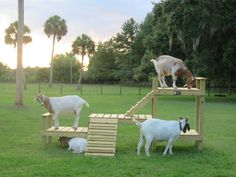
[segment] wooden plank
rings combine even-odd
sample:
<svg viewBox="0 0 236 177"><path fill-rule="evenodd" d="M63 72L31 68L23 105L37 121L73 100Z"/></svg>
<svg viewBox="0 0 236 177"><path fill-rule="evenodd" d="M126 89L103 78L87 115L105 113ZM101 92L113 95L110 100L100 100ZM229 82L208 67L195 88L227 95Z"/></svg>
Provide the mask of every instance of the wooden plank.
<svg viewBox="0 0 236 177"><path fill-rule="evenodd" d="M139 119L143 119L142 120L146 119L145 115L141 114L139 115Z"/></svg>
<svg viewBox="0 0 236 177"><path fill-rule="evenodd" d="M97 114L95 113L93 113L88 116L89 118L93 118L97 116Z"/></svg>
<svg viewBox="0 0 236 177"><path fill-rule="evenodd" d="M125 114L119 114L118 117L118 119L124 119L125 118Z"/></svg>
<svg viewBox="0 0 236 177"><path fill-rule="evenodd" d="M102 144L109 145L113 146L116 145L116 142L107 141L109 142L105 141L99 141L95 140L93 141L89 141L89 143L94 144Z"/></svg>
<svg viewBox="0 0 236 177"><path fill-rule="evenodd" d="M152 115L145 115L146 119L152 119Z"/></svg>
<svg viewBox="0 0 236 177"><path fill-rule="evenodd" d="M115 153L115 148L101 147L87 147L86 150L86 152L90 152L101 153Z"/></svg>
<svg viewBox="0 0 236 177"><path fill-rule="evenodd" d="M131 119L131 116L127 115L126 114L125 119Z"/></svg>
<svg viewBox="0 0 236 177"><path fill-rule="evenodd" d="M97 135L96 136L94 135L88 135L87 140L90 141L102 141L111 142L115 142L116 141L116 137L112 136L108 137L110 136L105 136L99 135L101 136Z"/></svg>
<svg viewBox="0 0 236 177"><path fill-rule="evenodd" d="M104 114L103 118L110 118L111 116L111 114Z"/></svg>
<svg viewBox="0 0 236 177"><path fill-rule="evenodd" d="M113 153L90 153L86 152L85 155L99 156L107 156L112 157L116 155Z"/></svg>
<svg viewBox="0 0 236 177"><path fill-rule="evenodd" d="M90 123L110 123L113 124L111 123L116 124L118 123L118 120L116 119L112 119L108 118L110 119L98 118L90 118Z"/></svg>
<svg viewBox="0 0 236 177"><path fill-rule="evenodd" d="M100 135L115 136L117 135L117 131L115 130L104 130L90 129L88 133L88 135L95 135L93 134Z"/></svg>
<svg viewBox="0 0 236 177"><path fill-rule="evenodd" d="M116 144L115 142L109 142L95 141L89 141L88 145L86 146L91 147L106 147L115 148Z"/></svg>
<svg viewBox="0 0 236 177"><path fill-rule="evenodd" d="M117 117L118 119L118 114L112 114L110 118L116 119Z"/></svg>
<svg viewBox="0 0 236 177"><path fill-rule="evenodd" d="M103 118L104 114L97 114L96 118Z"/></svg>
<svg viewBox="0 0 236 177"><path fill-rule="evenodd" d="M188 95L192 96L205 95L205 92L197 88L188 89L186 88L178 88L177 91L181 93L179 94L182 95ZM162 95L175 95L176 91L176 89L175 91L172 87L166 88L164 88L164 89L160 87L157 88L159 89L155 89L154 94L157 95L155 94Z"/></svg>
<svg viewBox="0 0 236 177"><path fill-rule="evenodd" d="M117 128L117 124L91 124L90 123L89 128L94 129L99 129L112 130L116 130Z"/></svg>
<svg viewBox="0 0 236 177"><path fill-rule="evenodd" d="M182 139L191 140L203 140L203 138L196 130L192 129L191 130L186 132L186 133L181 132L180 138Z"/></svg>

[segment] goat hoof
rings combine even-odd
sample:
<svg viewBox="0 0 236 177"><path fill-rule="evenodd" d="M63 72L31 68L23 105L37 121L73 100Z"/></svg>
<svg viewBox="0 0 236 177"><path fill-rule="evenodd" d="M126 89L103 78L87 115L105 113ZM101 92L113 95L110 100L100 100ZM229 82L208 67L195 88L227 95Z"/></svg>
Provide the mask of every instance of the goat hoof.
<svg viewBox="0 0 236 177"><path fill-rule="evenodd" d="M58 130L60 128L58 127L54 127L55 130Z"/></svg>
<svg viewBox="0 0 236 177"><path fill-rule="evenodd" d="M77 127L73 127L74 130L77 130Z"/></svg>

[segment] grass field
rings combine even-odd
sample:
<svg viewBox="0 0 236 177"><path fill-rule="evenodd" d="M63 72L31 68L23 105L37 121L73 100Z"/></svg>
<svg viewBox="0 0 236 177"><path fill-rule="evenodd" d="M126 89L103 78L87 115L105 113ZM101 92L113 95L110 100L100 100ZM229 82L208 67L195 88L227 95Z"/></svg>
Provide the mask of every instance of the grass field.
<svg viewBox="0 0 236 177"><path fill-rule="evenodd" d="M227 177L236 176L236 96L226 97L206 97L204 129L204 150L199 152L194 145L194 141L188 141L180 140L175 143L173 149L174 156L167 155L166 157L161 156L165 146L165 142L156 143L157 147L152 147L150 159L146 157L143 148L141 156L136 156L136 148L139 138L139 128L134 124L119 124L118 131L116 153L116 157L98 157L79 155L68 152L66 148L59 145L56 138L53 139L53 143L46 149L41 145L40 139L41 115L47 111L38 104L33 102L34 95L38 92L38 84L29 84L27 89L24 93L24 102L25 106L21 108L14 107L15 95L15 84L0 84L0 177L29 176L52 176L107 177L117 176L122 177L131 176L156 177ZM82 97L89 102L90 108L84 107L82 111L79 126L88 126L88 115L93 112L102 113L124 113L141 98L148 92L148 88L142 90L141 96L138 93L137 88L128 87L123 89L121 96L119 93L119 88L111 86L103 87L103 95L99 94L101 91L95 87L84 87ZM194 97L180 96L161 96L158 103L159 111L159 117L165 119L175 119L179 116L189 115L191 119L190 124L194 127L195 115L194 111L195 102ZM41 88L46 95L60 96L59 85L53 86L50 90L46 85L42 85ZM80 94L71 86L63 86L63 94ZM59 117L60 125L72 125L73 119L66 117ZM151 109L151 105L147 104L139 113L150 114Z"/></svg>

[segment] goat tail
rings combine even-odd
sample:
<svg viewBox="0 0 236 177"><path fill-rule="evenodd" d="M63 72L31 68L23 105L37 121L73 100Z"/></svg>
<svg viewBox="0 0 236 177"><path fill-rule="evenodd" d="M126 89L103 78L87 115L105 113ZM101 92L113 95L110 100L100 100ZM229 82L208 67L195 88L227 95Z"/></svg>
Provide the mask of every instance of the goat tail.
<svg viewBox="0 0 236 177"><path fill-rule="evenodd" d="M138 121L132 116L133 117L131 117L133 121L134 121L137 126L141 127L142 124Z"/></svg>
<svg viewBox="0 0 236 177"><path fill-rule="evenodd" d="M88 102L84 101L84 103L88 108L89 106Z"/></svg>

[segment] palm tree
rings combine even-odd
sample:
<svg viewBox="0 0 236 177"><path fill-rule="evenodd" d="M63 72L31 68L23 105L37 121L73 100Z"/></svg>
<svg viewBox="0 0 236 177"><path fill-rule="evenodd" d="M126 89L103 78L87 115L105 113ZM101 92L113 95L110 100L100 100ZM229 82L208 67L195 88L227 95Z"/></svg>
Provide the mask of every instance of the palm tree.
<svg viewBox="0 0 236 177"><path fill-rule="evenodd" d="M7 29L5 31L5 43L11 45L13 45L15 49L17 45L18 23L16 20L15 22L11 23ZM23 43L26 44L32 42L32 39L30 35L29 36L30 30L27 26L24 25L23 34ZM26 81L25 77L24 70L22 70L22 78L25 91L26 89Z"/></svg>
<svg viewBox="0 0 236 177"><path fill-rule="evenodd" d="M16 98L15 105L18 106L23 106L23 102L22 85L22 73L23 69L22 62L23 44L23 39L24 21L24 0L18 0L18 21L19 21L17 37L17 60L16 77Z"/></svg>
<svg viewBox="0 0 236 177"><path fill-rule="evenodd" d="M16 21L12 23L11 23L7 29L5 31L5 43L11 45L13 45L15 49L17 45L17 38L18 26L18 22ZM26 25L24 25L23 36L23 43L26 44L32 42L32 39L30 35L29 36L30 30Z"/></svg>
<svg viewBox="0 0 236 177"><path fill-rule="evenodd" d="M67 29L66 22L65 20L60 18L60 17L56 15L51 17L45 22L44 26L44 30L45 34L49 37L52 36L53 38L52 51L51 55L50 70L49 83L49 87L53 86L52 85L53 75L53 57L54 53L55 43L56 37L58 41L58 43L61 39L63 35L64 37L67 33Z"/></svg>
<svg viewBox="0 0 236 177"><path fill-rule="evenodd" d="M73 42L72 47L72 53L75 55L81 55L82 57L82 61L81 66L79 79L77 87L77 91L78 90L80 89L83 72L84 62L84 57L86 54L90 57L94 51L95 45L91 38L85 34L81 34L83 35L77 37L75 41Z"/></svg>

